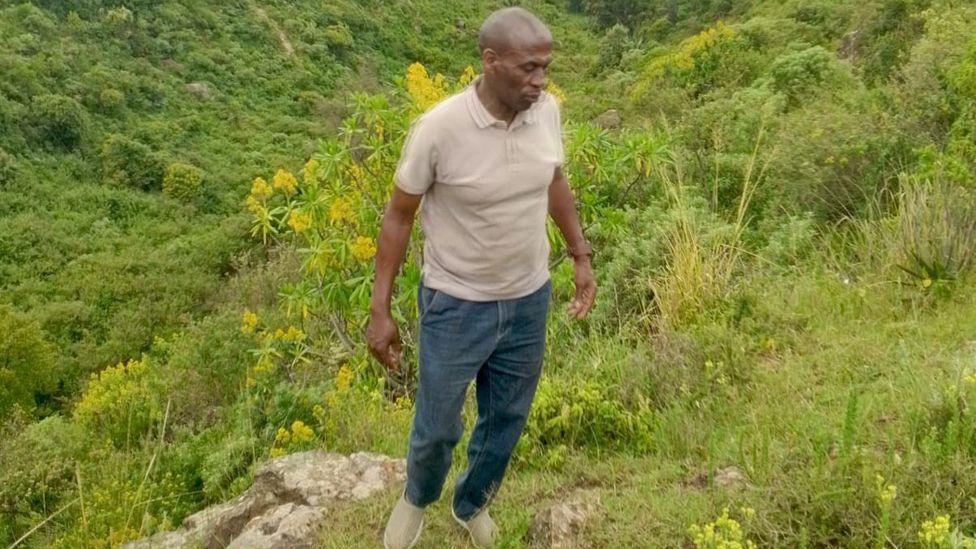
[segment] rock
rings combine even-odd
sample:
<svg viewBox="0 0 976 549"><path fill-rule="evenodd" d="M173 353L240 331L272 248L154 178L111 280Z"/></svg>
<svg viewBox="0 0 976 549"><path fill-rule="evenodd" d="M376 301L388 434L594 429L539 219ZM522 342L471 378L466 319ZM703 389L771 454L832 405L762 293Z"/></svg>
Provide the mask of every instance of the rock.
<svg viewBox="0 0 976 549"><path fill-rule="evenodd" d="M205 509L186 518L178 531L162 533L124 545L129 549L171 549L188 547L268 549L310 547L317 544L316 533L331 507L346 501L360 500L400 484L405 480L405 461L369 453L356 453L347 457L318 450L288 455L265 463L256 473L252 487L234 500Z"/></svg>
<svg viewBox="0 0 976 549"><path fill-rule="evenodd" d="M713 478L714 485L721 488L737 488L743 486L748 485L748 478L744 472L739 468L735 466L731 466L718 470L715 474Z"/></svg>
<svg viewBox="0 0 976 549"><path fill-rule="evenodd" d="M616 109L609 109L595 118L594 118L592 122L599 127L605 129L618 129L622 123L620 115Z"/></svg>
<svg viewBox="0 0 976 549"><path fill-rule="evenodd" d="M165 58L160 61L160 66L165 69L176 72L181 71L183 67L182 64L171 58Z"/></svg>
<svg viewBox="0 0 976 549"><path fill-rule="evenodd" d="M185 88L186 91L198 99L203 100L208 100L212 98L212 92L209 85L204 82L194 82L186 84Z"/></svg>
<svg viewBox="0 0 976 549"><path fill-rule="evenodd" d="M839 59L848 59L855 60L858 56L861 43L861 30L853 30L843 35L838 43L836 54Z"/></svg>
<svg viewBox="0 0 976 549"><path fill-rule="evenodd" d="M566 549L579 547L578 539L586 522L593 513L593 505L579 500L574 500L567 502L556 504L539 512L534 516L528 532L529 541L534 546L555 549Z"/></svg>
<svg viewBox="0 0 976 549"><path fill-rule="evenodd" d="M311 548L317 545L316 534L325 516L325 509L317 507L287 503L273 508L266 513L250 521L241 533L226 548L231 549L247 549L258 547L281 549Z"/></svg>

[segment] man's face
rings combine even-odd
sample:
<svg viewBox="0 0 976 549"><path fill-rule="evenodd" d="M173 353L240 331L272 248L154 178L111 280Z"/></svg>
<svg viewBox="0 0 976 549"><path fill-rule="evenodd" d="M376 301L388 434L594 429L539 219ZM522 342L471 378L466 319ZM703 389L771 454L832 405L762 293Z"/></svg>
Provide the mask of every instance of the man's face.
<svg viewBox="0 0 976 549"><path fill-rule="evenodd" d="M494 92L505 105L514 111L521 111L527 109L538 99L545 85L545 73L552 59L552 44L547 41L540 41L533 44L512 48L498 53L487 60L485 69L492 82Z"/></svg>

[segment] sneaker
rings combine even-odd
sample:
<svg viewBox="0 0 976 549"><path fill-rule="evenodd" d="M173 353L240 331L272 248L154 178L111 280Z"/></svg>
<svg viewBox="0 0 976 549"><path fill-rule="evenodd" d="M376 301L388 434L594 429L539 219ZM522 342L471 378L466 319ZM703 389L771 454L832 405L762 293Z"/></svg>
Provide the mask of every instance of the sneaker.
<svg viewBox="0 0 976 549"><path fill-rule="evenodd" d="M405 496L401 496L391 513L384 534L384 549L408 549L414 546L419 539L424 525L424 509L416 506L407 501Z"/></svg>
<svg viewBox="0 0 976 549"><path fill-rule="evenodd" d="M487 549L493 547L497 533L497 529L493 521L489 515L487 509L482 510L466 521L459 518L452 509L452 515L457 522L468 532L474 545L480 549Z"/></svg>

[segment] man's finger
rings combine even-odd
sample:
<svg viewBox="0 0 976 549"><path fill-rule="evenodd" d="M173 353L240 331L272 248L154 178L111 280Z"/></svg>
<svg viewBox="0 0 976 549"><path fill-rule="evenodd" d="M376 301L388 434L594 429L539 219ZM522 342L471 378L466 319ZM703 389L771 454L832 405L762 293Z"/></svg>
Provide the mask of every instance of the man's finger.
<svg viewBox="0 0 976 549"><path fill-rule="evenodd" d="M593 287L585 287L578 292L577 297L574 301L576 305L574 313L575 318L579 320L585 318L592 307L595 293Z"/></svg>

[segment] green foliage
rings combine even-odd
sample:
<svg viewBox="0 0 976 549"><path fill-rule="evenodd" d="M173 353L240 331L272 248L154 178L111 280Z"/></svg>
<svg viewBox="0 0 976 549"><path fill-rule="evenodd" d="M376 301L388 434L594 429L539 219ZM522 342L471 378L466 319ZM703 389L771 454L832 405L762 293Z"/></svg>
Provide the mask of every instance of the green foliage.
<svg viewBox="0 0 976 549"><path fill-rule="evenodd" d="M771 261L780 266L794 266L798 265L810 256L814 249L814 237L816 230L815 218L809 213L798 215L790 215L771 230L767 237L767 243L763 251L764 255Z"/></svg>
<svg viewBox="0 0 976 549"><path fill-rule="evenodd" d="M861 54L864 58L862 62L865 80L870 83L879 83L884 81L897 71L907 59L911 46L922 35L924 19L920 15L921 10L929 6L929 0L885 0L873 19L868 23L861 40L866 46Z"/></svg>
<svg viewBox="0 0 976 549"><path fill-rule="evenodd" d="M122 91L112 88L104 88L99 92L98 101L98 106L107 112L114 112L124 104L125 96Z"/></svg>
<svg viewBox="0 0 976 549"><path fill-rule="evenodd" d="M15 422L5 423L0 444L0 540L9 544L21 533L25 532L57 509L57 503L65 493L70 493L77 480L77 468L85 459L88 437L84 429L57 414L23 427Z"/></svg>
<svg viewBox="0 0 976 549"><path fill-rule="evenodd" d="M170 197L185 200L189 200L199 195L200 190L203 180L203 171L195 166L188 164L178 162L168 165L164 172L162 183L162 189L164 194Z"/></svg>
<svg viewBox="0 0 976 549"><path fill-rule="evenodd" d="M74 411L74 419L93 436L100 440L104 438L119 447L126 447L137 444L163 418L163 405L160 401L159 382L149 361L144 359L139 361L132 360L127 363L108 367L97 374L93 374Z"/></svg>
<svg viewBox="0 0 976 549"><path fill-rule="evenodd" d="M895 242L898 247L896 258L898 266L912 277L924 289L942 290L946 284L964 276L973 268L976 254L976 197L972 191L946 182L907 182L899 195L898 212L899 232Z"/></svg>
<svg viewBox="0 0 976 549"><path fill-rule="evenodd" d="M75 99L57 94L45 94L33 97L30 106L30 117L31 125L39 140L57 148L70 150L80 145L88 128L88 116L85 110Z"/></svg>
<svg viewBox="0 0 976 549"><path fill-rule="evenodd" d="M103 142L100 153L102 181L107 184L119 186L126 186L136 189L145 191L159 188L162 169L162 163L147 145L119 134L112 134Z"/></svg>
<svg viewBox="0 0 976 549"><path fill-rule="evenodd" d="M623 24L632 26L650 13L652 9L648 2L637 0L580 0L580 7L588 14L596 18L598 23L607 27L617 24Z"/></svg>
<svg viewBox="0 0 976 549"><path fill-rule="evenodd" d="M5 304L0 304L0 422L17 408L32 414L39 400L52 394L56 386L58 378L54 362L53 348L45 339L44 334L38 322L32 318L16 312Z"/></svg>
<svg viewBox="0 0 976 549"><path fill-rule="evenodd" d="M533 409L525 431L526 443L538 445L538 449L566 447L570 448L581 447L619 449L629 449L636 452L647 451L651 445L652 416L646 403L626 403L617 398L613 389L609 384L569 377L543 380L540 384L533 402Z"/></svg>
<svg viewBox="0 0 976 549"><path fill-rule="evenodd" d="M19 169L18 164L14 156L0 148L0 188L13 182L18 174Z"/></svg>
<svg viewBox="0 0 976 549"><path fill-rule="evenodd" d="M829 76L829 71L835 70L835 56L820 46L804 47L798 44L793 46L794 51L783 55L776 59L770 67L769 72L774 90L787 96L792 104L798 104L803 96L820 86Z"/></svg>

